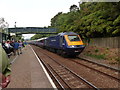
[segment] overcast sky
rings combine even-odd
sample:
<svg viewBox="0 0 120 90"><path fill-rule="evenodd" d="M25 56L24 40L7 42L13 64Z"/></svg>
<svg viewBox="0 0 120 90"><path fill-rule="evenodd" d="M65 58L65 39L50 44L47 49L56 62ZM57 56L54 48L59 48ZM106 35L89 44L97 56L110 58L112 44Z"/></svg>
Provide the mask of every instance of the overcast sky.
<svg viewBox="0 0 120 90"><path fill-rule="evenodd" d="M18 28L19 27L40 27L49 26L50 24L50 22L51 18L55 16L58 12L62 12L64 13L68 12L71 5L76 4L78 7L78 2L81 0L0 0L0 17L6 18L5 19L5 21L9 23L9 27L14 27L15 21Z"/></svg>
<svg viewBox="0 0 120 90"><path fill-rule="evenodd" d="M46 27L50 25L50 21L52 17L53 18L58 12L62 12L64 13L69 12L69 10L70 6L74 4L78 6L79 6L78 2L81 0L0 0L0 17L6 18L5 19L5 21L9 23L9 27L14 27L16 21L16 26L19 27L42 27L46 26ZM29 38L32 36L27 34L28 35L24 35L25 38Z"/></svg>

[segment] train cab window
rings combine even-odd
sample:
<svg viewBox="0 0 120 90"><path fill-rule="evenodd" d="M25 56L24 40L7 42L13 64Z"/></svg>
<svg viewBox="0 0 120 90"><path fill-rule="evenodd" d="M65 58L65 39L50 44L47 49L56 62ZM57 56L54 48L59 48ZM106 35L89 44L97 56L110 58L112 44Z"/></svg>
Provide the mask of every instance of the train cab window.
<svg viewBox="0 0 120 90"><path fill-rule="evenodd" d="M80 41L80 38L76 35L68 35L69 40L72 41Z"/></svg>

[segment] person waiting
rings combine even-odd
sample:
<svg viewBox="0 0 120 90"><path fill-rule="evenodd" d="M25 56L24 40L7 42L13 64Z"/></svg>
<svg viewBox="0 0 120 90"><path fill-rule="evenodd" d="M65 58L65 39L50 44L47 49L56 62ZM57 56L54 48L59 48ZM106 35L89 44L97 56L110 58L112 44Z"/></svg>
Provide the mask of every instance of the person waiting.
<svg viewBox="0 0 120 90"><path fill-rule="evenodd" d="M17 41L19 42L19 46L20 54L22 54L22 49L23 45L22 41Z"/></svg>
<svg viewBox="0 0 120 90"><path fill-rule="evenodd" d="M19 49L18 51L19 47L19 44L16 40L14 44L15 56L17 52L18 56L19 54Z"/></svg>

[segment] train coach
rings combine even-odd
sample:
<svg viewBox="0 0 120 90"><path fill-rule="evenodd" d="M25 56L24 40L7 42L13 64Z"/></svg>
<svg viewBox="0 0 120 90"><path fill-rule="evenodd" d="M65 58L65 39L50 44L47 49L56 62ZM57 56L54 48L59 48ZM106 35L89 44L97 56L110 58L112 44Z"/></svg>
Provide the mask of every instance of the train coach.
<svg viewBox="0 0 120 90"><path fill-rule="evenodd" d="M44 40L44 44L45 48L51 51L56 52L61 55L69 55L76 56L80 54L83 50L85 47L85 46L82 40L79 35L73 32L65 32L63 33L59 33L59 34L55 36L51 36L45 39Z"/></svg>
<svg viewBox="0 0 120 90"><path fill-rule="evenodd" d="M43 37L45 38L42 38L35 40L30 41L29 44L32 44L38 46L42 48L44 48L45 44L44 46L44 42L47 37Z"/></svg>
<svg viewBox="0 0 120 90"><path fill-rule="evenodd" d="M48 38L46 37L42 38L41 38L36 41L36 45L42 48L46 47L45 46L45 40Z"/></svg>

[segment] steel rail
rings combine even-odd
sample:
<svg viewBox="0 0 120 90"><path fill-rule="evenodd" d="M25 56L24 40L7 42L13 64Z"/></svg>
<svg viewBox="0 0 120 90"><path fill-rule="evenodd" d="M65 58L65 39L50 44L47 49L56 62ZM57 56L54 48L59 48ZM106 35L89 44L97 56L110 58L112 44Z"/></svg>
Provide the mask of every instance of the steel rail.
<svg viewBox="0 0 120 90"><path fill-rule="evenodd" d="M80 76L74 72L70 70L70 69L63 65L57 62L57 61L46 54L42 52L44 54L49 57L49 58L53 60L57 63L65 68L75 75L82 80L92 87L97 90L99 90L99 88L98 88L94 85Z"/></svg>
<svg viewBox="0 0 120 90"><path fill-rule="evenodd" d="M76 61L73 61L74 62L95 71L110 77L110 78L112 78L118 81L118 82L120 82L120 79L116 77L110 75L103 72ZM68 59L69 60L69 59ZM72 61L72 60L71 61Z"/></svg>
<svg viewBox="0 0 120 90"><path fill-rule="evenodd" d="M70 90L71 88L70 87L62 78L53 68L51 65L49 65L51 68L60 78L69 88Z"/></svg>
<svg viewBox="0 0 120 90"><path fill-rule="evenodd" d="M77 57L77 58L88 62L93 63L106 68L108 69L108 68L115 71L119 72L120 70L120 69L114 68L107 65L98 63L94 61L83 58L79 57Z"/></svg>
<svg viewBox="0 0 120 90"><path fill-rule="evenodd" d="M64 86L61 84L57 78L52 72L49 68L45 63L44 60L41 59L37 53L36 53L38 57L41 61L42 63L45 67L50 73L54 78L59 85L63 90L65 90Z"/></svg>
<svg viewBox="0 0 120 90"><path fill-rule="evenodd" d="M96 62L89 60L88 60L81 58L77 57L80 59L87 61L91 63L93 63L106 68L108 69L108 68L115 71L120 72L120 70L119 69L113 68L109 66L102 64L100 64ZM50 58L51 58L51 57L46 54L42 52L42 53L46 55ZM106 75L109 76L111 77L111 75ZM118 81L119 81L118 77L116 80L118 79ZM97 86L96 89L98 89ZM52 58L52 59L53 59L54 58ZM55 59L55 61L56 61L56 60ZM95 69L95 71L96 71L96 70ZM100 71L100 73L101 73L101 72ZM102 73L103 73L103 72L102 71ZM105 72L105 74L106 74L106 73ZM114 78L114 77L113 76L113 78Z"/></svg>

